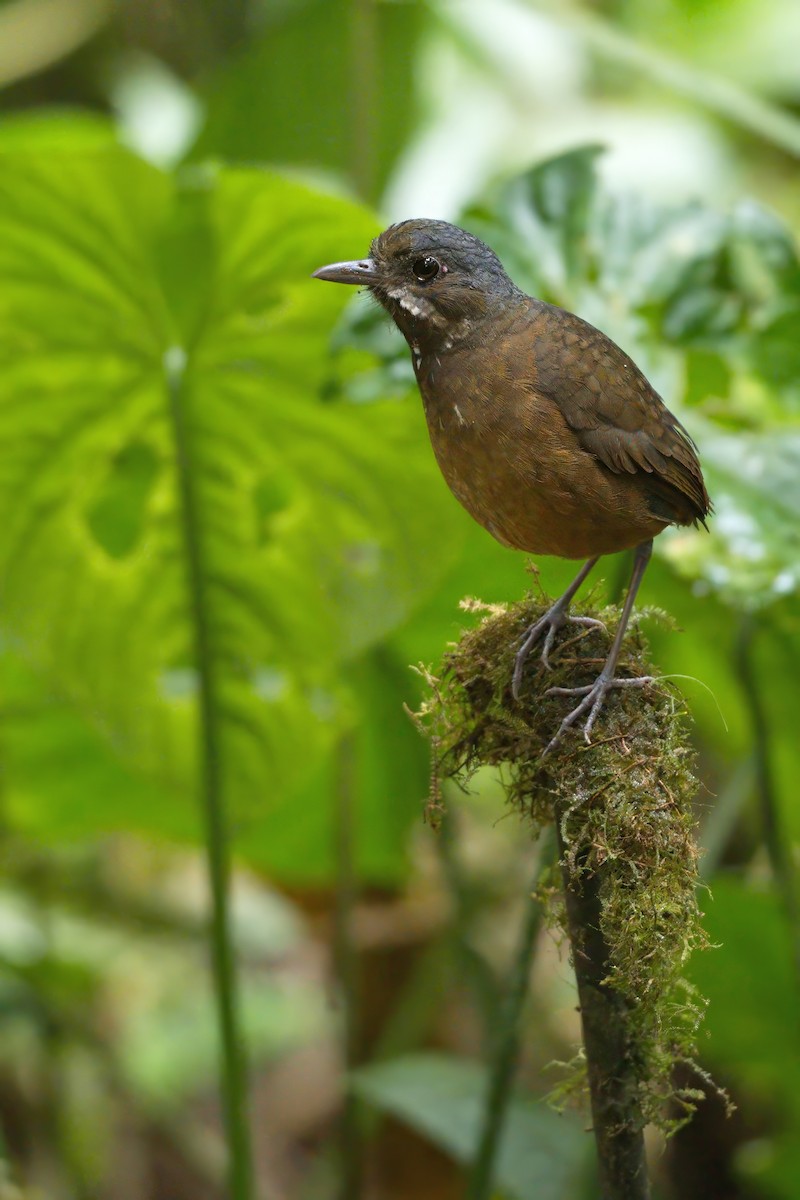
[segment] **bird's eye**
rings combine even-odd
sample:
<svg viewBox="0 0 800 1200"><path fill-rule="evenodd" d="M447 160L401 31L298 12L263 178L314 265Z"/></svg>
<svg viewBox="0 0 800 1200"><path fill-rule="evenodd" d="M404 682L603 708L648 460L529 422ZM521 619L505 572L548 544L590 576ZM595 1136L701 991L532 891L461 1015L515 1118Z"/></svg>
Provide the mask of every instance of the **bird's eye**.
<svg viewBox="0 0 800 1200"><path fill-rule="evenodd" d="M427 282L435 278L441 269L441 265L437 259L431 256L423 256L414 260L412 264L412 270L416 278L421 282Z"/></svg>

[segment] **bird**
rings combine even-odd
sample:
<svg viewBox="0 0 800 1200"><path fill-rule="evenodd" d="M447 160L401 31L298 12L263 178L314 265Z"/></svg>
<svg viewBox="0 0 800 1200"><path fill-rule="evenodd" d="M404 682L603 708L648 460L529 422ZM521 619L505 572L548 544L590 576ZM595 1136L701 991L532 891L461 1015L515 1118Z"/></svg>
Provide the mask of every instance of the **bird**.
<svg viewBox="0 0 800 1200"><path fill-rule="evenodd" d="M586 626L602 624L592 617L570 615L568 606L601 556L633 549L633 567L618 626L602 669L592 684L573 688L553 687L546 693L579 697L545 750L549 754L571 728L581 722L586 743L611 690L654 683L652 676L618 677L615 671L634 602L652 552L653 539L667 527L704 524L712 509L694 441L627 353L601 331L573 313L525 293L512 281L495 252L472 233L439 219L411 219L390 226L372 241L368 257L321 266L312 276L323 281L364 286L390 316L408 342L435 458L452 493L473 518L503 545L533 554L586 560L570 586L521 637L511 679L513 699L520 699L526 659L539 642L545 668L558 631L569 623Z"/></svg>

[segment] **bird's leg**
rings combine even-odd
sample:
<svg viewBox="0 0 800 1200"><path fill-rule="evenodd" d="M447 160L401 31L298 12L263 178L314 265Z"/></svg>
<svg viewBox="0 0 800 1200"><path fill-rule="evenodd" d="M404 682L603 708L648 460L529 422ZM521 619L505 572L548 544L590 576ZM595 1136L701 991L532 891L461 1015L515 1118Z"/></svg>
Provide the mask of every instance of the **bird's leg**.
<svg viewBox="0 0 800 1200"><path fill-rule="evenodd" d="M543 753L548 754L558 743L564 734L579 718L588 713L584 726L584 735L586 742L590 742L590 733L608 692L613 688L628 687L640 687L653 682L653 677L647 676L628 678L616 678L614 674L623 640L629 621L636 595L651 555L652 539L636 546L632 575L617 630L608 657L594 684L572 688L554 687L547 690L546 695L571 695L583 697L579 705L563 719L558 731Z"/></svg>
<svg viewBox="0 0 800 1200"><path fill-rule="evenodd" d="M544 615L525 631L521 645L516 655L512 683L512 693L515 699L519 698L524 664L532 647L545 635L541 658L542 663L549 668L549 653L552 648L556 632L568 622L578 624L604 628L601 622L593 618L585 617L573 617L568 614L568 607L575 594L598 560L598 556L587 561L578 574L563 594Z"/></svg>

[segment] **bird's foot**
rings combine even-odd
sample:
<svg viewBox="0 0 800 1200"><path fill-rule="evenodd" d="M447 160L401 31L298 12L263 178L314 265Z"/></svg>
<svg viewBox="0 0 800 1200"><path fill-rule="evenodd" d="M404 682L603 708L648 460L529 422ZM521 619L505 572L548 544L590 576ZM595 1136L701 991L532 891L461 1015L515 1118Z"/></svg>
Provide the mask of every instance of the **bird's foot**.
<svg viewBox="0 0 800 1200"><path fill-rule="evenodd" d="M573 616L568 613L566 604L557 601L544 615L526 630L522 637L522 642L516 655L512 681L512 693L515 699L519 699L524 665L533 646L544 636L544 643L541 654L541 662L547 669L551 669L549 656L554 644L555 635L564 625L569 624L605 629L605 625L599 619L583 616Z"/></svg>
<svg viewBox="0 0 800 1200"><path fill-rule="evenodd" d="M606 696L611 689L627 687L642 687L656 682L653 676L644 676L629 678L617 678L601 672L593 684L574 688L554 687L547 690L546 696L560 695L584 697L581 701L562 721L560 727L544 751L544 755L549 754L558 744L567 730L588 712L583 728L585 741L589 744L591 731L605 701Z"/></svg>

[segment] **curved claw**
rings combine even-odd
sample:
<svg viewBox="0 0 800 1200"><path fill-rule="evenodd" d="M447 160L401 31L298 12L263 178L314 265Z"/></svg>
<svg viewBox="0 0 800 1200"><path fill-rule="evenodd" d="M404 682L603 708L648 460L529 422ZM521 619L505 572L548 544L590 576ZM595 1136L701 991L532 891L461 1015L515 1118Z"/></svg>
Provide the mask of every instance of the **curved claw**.
<svg viewBox="0 0 800 1200"><path fill-rule="evenodd" d="M588 711L588 716L583 727L584 739L590 745L590 734L597 717L602 709L607 693L614 688L631 687L641 687L656 682L652 676L645 676L630 678L608 678L601 673L593 684L573 688L555 687L548 689L545 695L570 695L583 697L582 701L562 721L558 730L545 749L543 757L550 753L558 744L566 732L570 728Z"/></svg>
<svg viewBox="0 0 800 1200"><path fill-rule="evenodd" d="M569 615L566 619L571 623L602 629L604 632L608 632L604 622L596 618L578 615L578 616Z"/></svg>
<svg viewBox="0 0 800 1200"><path fill-rule="evenodd" d="M541 653L541 661L547 670L552 669L549 658L549 654L553 647L557 630L564 623L558 624L550 622Z"/></svg>
<svg viewBox="0 0 800 1200"><path fill-rule="evenodd" d="M543 661L547 662L546 657L552 643L550 638L555 636L555 631L560 625L557 614L551 609L533 625L528 628L522 636L522 643L516 655L512 681L512 694L515 699L519 699L520 690L524 665L530 651L546 629L548 630L543 651ZM563 623L563 613L560 619Z"/></svg>

